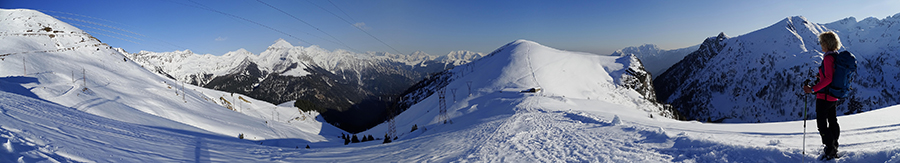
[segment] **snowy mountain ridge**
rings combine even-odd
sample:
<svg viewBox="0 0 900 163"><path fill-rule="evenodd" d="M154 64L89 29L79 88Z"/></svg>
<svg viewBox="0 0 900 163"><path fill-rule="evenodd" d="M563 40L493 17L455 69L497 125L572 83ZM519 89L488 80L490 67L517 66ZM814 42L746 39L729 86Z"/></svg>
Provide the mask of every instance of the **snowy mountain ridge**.
<svg viewBox="0 0 900 163"><path fill-rule="evenodd" d="M177 80L203 86L213 78L225 75L233 69L240 69L239 63L246 59L257 64L261 71L287 76L301 77L310 74L304 70L309 66L317 66L336 74L342 71L360 71L378 66L391 65L395 63L416 67L424 67L430 61L436 61L451 66L455 66L467 63L484 56L484 54L470 51L454 51L444 56L434 56L420 52L407 55L402 55L380 52L354 53L344 50L329 51L314 45L309 47L295 46L282 39L278 39L263 52L257 55L242 49L226 53L222 56L193 54L190 50L167 52L154 52L144 51L130 54L129 57L142 65L151 69L160 69L176 78Z"/></svg>
<svg viewBox="0 0 900 163"><path fill-rule="evenodd" d="M119 121L140 125L235 137L242 133L250 139L295 138L308 142L329 141L321 133L338 134L341 130L315 119L318 113L312 112L301 113L292 107L281 107L241 95L206 89L201 87L179 84L175 81L156 74L127 59L122 49L112 48L81 30L38 11L23 9L1 9L0 14L0 55L0 82L4 91L23 94L87 113ZM300 121L287 120L299 117L310 117ZM285 115L272 115L275 111Z"/></svg>
<svg viewBox="0 0 900 163"><path fill-rule="evenodd" d="M383 103L393 103L382 97L395 96L430 73L442 71L450 67L467 63L482 57L485 54L466 51L456 51L444 56L432 56L419 51L409 55L392 54L382 52L354 53L344 50L329 51L314 45L308 47L294 46L282 39L278 39L262 53L257 55L242 49L219 56L194 54L189 51L182 51L158 53L144 51L127 55L134 61L159 74L191 84L222 91L239 93L271 103L281 103L292 101L309 104L301 110L321 112L328 122L337 125L350 132L358 132L382 122L387 114Z"/></svg>
<svg viewBox="0 0 900 163"><path fill-rule="evenodd" d="M818 44L817 34L827 31L833 31L839 35L843 44L841 51L848 50L856 56L860 67L852 84L851 96L837 106L839 115L846 115L868 111L900 103L896 79L900 79L900 60L892 55L900 53L900 26L894 26L900 22L900 13L880 20L871 17L857 23L853 17L826 24L811 23L801 16L788 17L768 27L736 37L727 37L723 33L716 37L711 37L704 41L698 50L690 54L655 79L654 84L660 100L671 104L689 119L705 121L728 122L772 122L802 119L804 100L812 102L812 95L804 95L799 87L805 79L813 79L823 55Z"/></svg>
<svg viewBox="0 0 900 163"><path fill-rule="evenodd" d="M652 74L654 78L662 74L667 69L682 59L690 53L697 50L700 45L696 45L683 48L666 50L660 48L656 45L652 44L643 44L645 45L628 47L618 50L609 55L614 56L622 56L632 54L636 56L644 63L644 67Z"/></svg>
<svg viewBox="0 0 900 163"><path fill-rule="evenodd" d="M668 106L656 103L656 96L652 87L650 75L643 67L639 59L635 55L619 56L604 56L586 53L565 51L551 48L528 40L516 40L498 49L480 60L439 73L416 85L402 97L401 109L406 110L424 106L429 109L435 108L429 104L418 104L424 101L433 101L440 89L444 89L445 94L450 95L452 91L453 96L464 97L463 92L467 92L471 99L479 94L490 94L495 91L511 93L525 92L532 88L540 89L536 94L551 97L605 100L611 103L640 109L651 115L659 115L665 117L674 117L675 115ZM560 75L567 75L566 80L561 80ZM420 118L429 116L412 115ZM447 89L456 89L448 92Z"/></svg>

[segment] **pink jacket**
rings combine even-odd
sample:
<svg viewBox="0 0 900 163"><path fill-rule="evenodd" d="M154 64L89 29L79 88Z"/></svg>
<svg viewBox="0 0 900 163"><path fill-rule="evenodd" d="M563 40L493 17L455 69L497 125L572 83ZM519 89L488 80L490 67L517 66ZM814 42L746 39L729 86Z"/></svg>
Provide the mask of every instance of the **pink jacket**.
<svg viewBox="0 0 900 163"><path fill-rule="evenodd" d="M814 92L818 92L823 89L827 87L832 81L834 70L834 57L828 54L838 53L834 51L826 52L826 53L823 59L823 67L818 74L819 82L815 85L811 87ZM816 98L829 101L838 101L838 98L828 95L825 93L816 93Z"/></svg>

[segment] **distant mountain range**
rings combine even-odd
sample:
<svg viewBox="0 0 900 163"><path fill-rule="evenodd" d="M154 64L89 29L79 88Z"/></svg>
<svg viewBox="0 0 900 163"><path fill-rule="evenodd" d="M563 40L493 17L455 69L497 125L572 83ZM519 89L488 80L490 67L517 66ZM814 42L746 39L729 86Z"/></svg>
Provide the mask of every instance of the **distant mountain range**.
<svg viewBox="0 0 900 163"><path fill-rule="evenodd" d="M431 73L439 72L451 67L464 64L483 57L483 53L464 51L455 51L443 56L435 56L420 52L405 55L376 52L362 53L355 53L342 50L329 51L315 46L308 47L294 46L280 38L259 55L241 49L218 56L208 54L204 55L195 54L188 50L169 52L153 52L143 51L126 55L144 67L165 76L191 84L213 89L243 94L275 104L294 101L304 110L315 110L322 113L326 120L351 132L360 131L380 122L386 117L385 107L394 102L387 99L398 96L405 90Z"/></svg>
<svg viewBox="0 0 900 163"><path fill-rule="evenodd" d="M692 52L696 51L700 45L696 45L688 47L676 49L666 50L660 48L656 45L652 44L644 44L646 45L627 47L616 51L611 54L611 56L623 56L632 54L639 58L643 64L645 69L652 74L654 78L662 74L667 69L679 61Z"/></svg>

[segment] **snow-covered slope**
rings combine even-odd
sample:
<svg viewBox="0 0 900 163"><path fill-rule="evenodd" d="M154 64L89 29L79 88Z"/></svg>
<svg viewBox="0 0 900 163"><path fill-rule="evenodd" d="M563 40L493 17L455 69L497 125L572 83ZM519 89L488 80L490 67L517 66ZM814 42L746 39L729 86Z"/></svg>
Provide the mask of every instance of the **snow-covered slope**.
<svg viewBox="0 0 900 163"><path fill-rule="evenodd" d="M648 116L659 115L672 116L662 105L656 104L649 76L643 69L641 64L634 55L620 56L605 56L586 53L572 52L550 48L531 41L518 40L504 46L480 60L448 70L433 77L436 81L428 81L429 84L404 96L404 105L412 105L396 118L399 128L408 128L416 124L431 125L442 121L438 111L430 113L439 107L439 90L444 89L444 102L452 105L447 105L449 119L485 116L472 113L481 108L493 110L491 106L481 106L467 102L476 99L489 99L508 96L527 96L533 93L519 93L534 88L541 88L535 94L540 96L562 100L571 99L591 99L603 101L626 108L640 109ZM380 125L367 132L385 132L386 125Z"/></svg>
<svg viewBox="0 0 900 163"><path fill-rule="evenodd" d="M27 91L19 91L47 101L110 119L147 126L235 137L242 133L250 139L297 138L311 142L328 141L323 135L340 134L340 130L313 118L307 118L302 121L288 121L288 116L300 117L304 116L294 107L279 107L238 94L231 94L190 85L183 85L178 82L146 70L139 65L127 59L120 49L111 48L83 31L37 11L22 9L7 10L3 8L0 13L0 45L0 81L4 82L4 88L19 88ZM238 109L229 109L224 105L236 105ZM317 113L306 113L306 116L316 117ZM319 133L325 130L332 133ZM284 117L275 116L275 112Z"/></svg>
<svg viewBox="0 0 900 163"><path fill-rule="evenodd" d="M823 55L818 44L817 34L827 31L834 31L839 35L844 46L841 50L848 50L856 55L860 67L858 74L852 84L853 90L850 97L838 105L838 115L845 115L872 110L900 103L898 93L900 88L896 87L900 78L900 60L894 56L900 52L900 26L893 26L900 23L900 14L880 20L869 18L859 22L850 18L827 24L819 24L808 22L805 18L797 16L786 18L768 27L738 37L729 37L724 34L706 39L698 50L687 56L653 81L660 100L671 104L689 119L698 119L704 121L737 122L769 122L801 119L805 101L812 103L812 95L804 95L800 87L803 81L814 77Z"/></svg>
<svg viewBox="0 0 900 163"><path fill-rule="evenodd" d="M232 136L227 136L201 131L136 124L102 117L46 101L7 92L0 91L0 138L6 148L0 151L0 162L191 162L228 161L255 162L272 159L266 152L281 151L281 148L260 145L256 142L242 141ZM134 117L125 113L118 116ZM167 123L159 119L158 123ZM119 109L128 109L121 106Z"/></svg>
<svg viewBox="0 0 900 163"><path fill-rule="evenodd" d="M432 94L397 117L399 139L387 144L373 141L343 145L327 124L301 123L316 127L296 127L297 121L282 122L293 117L276 106L244 97L187 85L186 96L175 96L173 80L140 69L138 65L121 59L125 56L114 49L99 48L45 51L42 44L68 43L49 38L47 33L27 33L14 29L1 32L0 49L0 72L0 162L326 162L761 162L796 162L815 159L821 147L814 142L820 139L814 131L805 135L808 142L802 146L801 121L753 124L708 124L672 120L651 114L657 107L643 94L627 84L641 85L640 78L626 79L627 74L642 74L635 56L618 57L563 51L545 47L533 42L520 40L498 49L493 55L449 71L445 100L451 124L440 123L438 114L439 98ZM841 141L845 156L839 161L854 162L900 162L900 149L894 145L900 142L900 121L894 116L900 113L900 105L854 115L838 117L844 131ZM234 139L233 133L217 134L198 124L208 120L229 120L228 127L255 136L280 138L258 141ZM85 112L146 109L146 114L191 116L193 111L207 113L197 117L182 117L183 123L132 113L119 113L114 116L99 116ZM237 112L265 118L248 119L220 106L212 102L226 99ZM320 139L286 133L288 127L307 129L303 133L319 133ZM4 24L11 15L30 13L42 17L39 13L27 10L10 14L11 10L0 10ZM88 78L84 80L65 72L85 66ZM379 137L387 131L384 125L363 133ZM97 99L78 106L66 105L80 98ZM523 93L519 91L535 87L544 88L536 93ZM90 37L86 33L76 34L70 37ZM247 133L245 126L259 128ZM419 125L418 130L409 131L411 125ZM23 65L30 73L18 71ZM471 80L472 94L467 90ZM86 87L77 86L85 80ZM144 118L146 122L132 122ZM66 27L52 26L53 30ZM306 143L312 148L303 149Z"/></svg>
<svg viewBox="0 0 900 163"><path fill-rule="evenodd" d="M97 116L35 98L17 94L26 93L2 89L0 93L0 141L3 145L0 155L0 162L72 162L204 162L208 161L241 162L415 162L431 161L442 162L458 161L535 162L798 162L802 159L812 160L818 157L820 145L813 143L820 139L815 132L807 133L806 155L801 154L802 121L754 124L707 124L646 117L646 112L598 100L552 97L512 92L495 92L466 100L466 104L452 103L450 105L467 105L467 116L454 117L454 124L421 124L418 131L408 132L408 125L397 130L405 137L388 144L382 144L378 141L358 143L345 146L337 142L309 143L312 149L303 149L305 143L288 139L254 142L244 141L228 136L132 124ZM840 162L900 162L900 149L894 145L900 142L900 121L893 116L900 113L900 105L854 115L838 117L844 131L841 150L846 153Z"/></svg>
<svg viewBox="0 0 900 163"><path fill-rule="evenodd" d="M661 74L667 69L679 61L692 52L696 51L700 47L698 45L677 49L666 50L652 44L644 44L646 45L628 47L618 50L609 55L614 56L623 56L631 54L635 55L640 59L644 66L653 76L654 79Z"/></svg>

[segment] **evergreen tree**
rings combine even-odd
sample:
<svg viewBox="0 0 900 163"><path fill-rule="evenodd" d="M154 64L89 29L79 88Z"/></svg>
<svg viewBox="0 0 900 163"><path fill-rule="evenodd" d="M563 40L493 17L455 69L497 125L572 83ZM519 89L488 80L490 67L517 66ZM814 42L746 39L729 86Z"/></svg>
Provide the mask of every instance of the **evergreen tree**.
<svg viewBox="0 0 900 163"><path fill-rule="evenodd" d="M389 136L387 135L389 134L385 134L385 138L384 139L383 144L387 143L391 143L392 142Z"/></svg>
<svg viewBox="0 0 900 163"><path fill-rule="evenodd" d="M354 134L351 139L352 144L353 143L357 143L360 142L360 139L358 139L357 135Z"/></svg>
<svg viewBox="0 0 900 163"><path fill-rule="evenodd" d="M414 127L413 125L410 132L412 132L418 129L417 125L414 124Z"/></svg>
<svg viewBox="0 0 900 163"><path fill-rule="evenodd" d="M368 138L371 142L371 140L375 140L373 136L372 135L368 135Z"/></svg>
<svg viewBox="0 0 900 163"><path fill-rule="evenodd" d="M304 148L309 149L310 149L310 146L309 145L305 145L307 146Z"/></svg>

